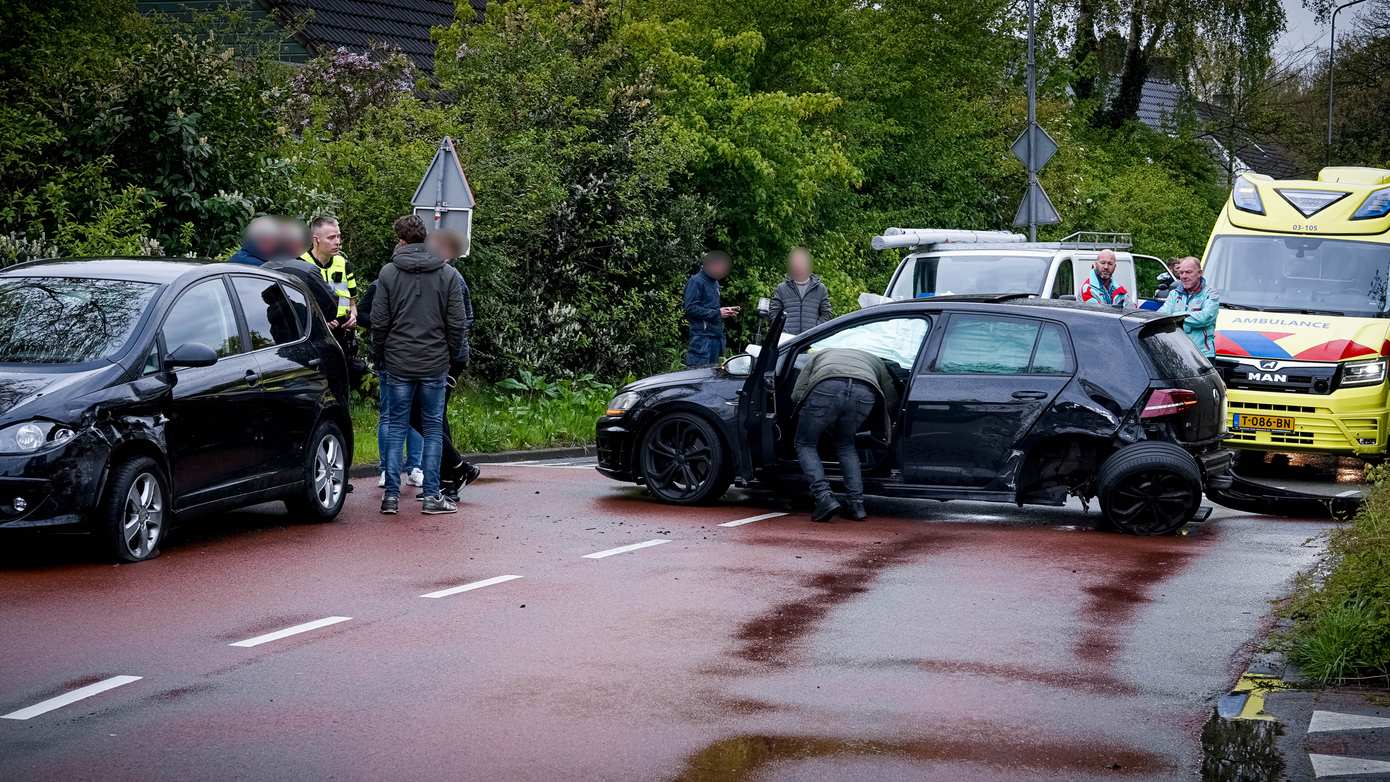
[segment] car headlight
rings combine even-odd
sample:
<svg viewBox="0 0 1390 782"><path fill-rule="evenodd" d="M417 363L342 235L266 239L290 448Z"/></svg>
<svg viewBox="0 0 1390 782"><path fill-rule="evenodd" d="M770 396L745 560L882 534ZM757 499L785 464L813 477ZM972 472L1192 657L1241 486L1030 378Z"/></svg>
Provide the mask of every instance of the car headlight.
<svg viewBox="0 0 1390 782"><path fill-rule="evenodd" d="M1341 385L1346 386L1352 386L1373 385L1381 383L1386 377L1386 359L1378 359L1378 360L1348 363L1343 366Z"/></svg>
<svg viewBox="0 0 1390 782"><path fill-rule="evenodd" d="M50 421L34 420L10 426L0 430L0 453L15 454L31 453L48 446L64 442L73 436L72 430Z"/></svg>
<svg viewBox="0 0 1390 782"><path fill-rule="evenodd" d="M1357 220L1381 218L1390 213L1390 188L1383 188L1370 193L1353 215L1352 219Z"/></svg>
<svg viewBox="0 0 1390 782"><path fill-rule="evenodd" d="M1249 180L1243 177L1238 177L1235 183L1232 195L1232 202L1238 209L1255 214L1263 215L1265 212L1257 186Z"/></svg>
<svg viewBox="0 0 1390 782"><path fill-rule="evenodd" d="M605 416L619 416L623 415L635 406L638 402L640 398L640 394L636 392L625 392L619 394L610 401L605 412Z"/></svg>

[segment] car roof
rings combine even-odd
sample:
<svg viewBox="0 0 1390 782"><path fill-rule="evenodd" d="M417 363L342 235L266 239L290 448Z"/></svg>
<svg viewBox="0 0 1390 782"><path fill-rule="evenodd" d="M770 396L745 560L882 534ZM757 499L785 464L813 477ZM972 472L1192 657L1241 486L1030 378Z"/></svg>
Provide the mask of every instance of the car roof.
<svg viewBox="0 0 1390 782"><path fill-rule="evenodd" d="M967 294L885 303L862 309L860 313L880 313L893 311L912 312L931 312L945 310L969 311L1056 318L1063 320L1119 320L1126 317L1146 314L1157 318L1162 316L1141 310L1104 307L1066 300L1036 298L1027 294Z"/></svg>
<svg viewBox="0 0 1390 782"><path fill-rule="evenodd" d="M216 267L227 266L209 259L185 258L109 257L98 258L45 259L27 262L0 270L0 277L31 276L41 276L121 280L155 283L170 283L187 273L199 270L212 270Z"/></svg>

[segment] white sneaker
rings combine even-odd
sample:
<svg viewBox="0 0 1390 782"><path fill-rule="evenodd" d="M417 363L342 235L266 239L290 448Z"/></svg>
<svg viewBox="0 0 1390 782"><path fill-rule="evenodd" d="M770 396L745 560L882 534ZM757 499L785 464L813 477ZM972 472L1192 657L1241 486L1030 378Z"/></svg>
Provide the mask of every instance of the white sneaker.
<svg viewBox="0 0 1390 782"><path fill-rule="evenodd" d="M385 472L379 473L378 488L384 488L386 485Z"/></svg>
<svg viewBox="0 0 1390 782"><path fill-rule="evenodd" d="M409 485L419 487L423 485L424 475L422 469L418 468L411 470L407 478Z"/></svg>

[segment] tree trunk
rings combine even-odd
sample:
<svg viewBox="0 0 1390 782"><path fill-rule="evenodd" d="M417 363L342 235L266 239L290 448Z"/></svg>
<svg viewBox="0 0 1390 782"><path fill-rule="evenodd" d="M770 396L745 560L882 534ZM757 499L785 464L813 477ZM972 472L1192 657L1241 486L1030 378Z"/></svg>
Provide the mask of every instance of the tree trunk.
<svg viewBox="0 0 1390 782"><path fill-rule="evenodd" d="M1073 94L1078 101L1086 101L1094 97L1097 78L1098 63L1096 62L1098 46L1094 22L1094 13L1096 0L1079 0L1074 43L1072 48Z"/></svg>
<svg viewBox="0 0 1390 782"><path fill-rule="evenodd" d="M1142 11L1137 3L1135 8L1131 11L1129 33L1124 64L1118 88L1107 113L1108 125L1117 128L1130 119L1136 118L1144 85L1148 77L1150 68L1150 47L1146 46L1142 36L1143 26Z"/></svg>

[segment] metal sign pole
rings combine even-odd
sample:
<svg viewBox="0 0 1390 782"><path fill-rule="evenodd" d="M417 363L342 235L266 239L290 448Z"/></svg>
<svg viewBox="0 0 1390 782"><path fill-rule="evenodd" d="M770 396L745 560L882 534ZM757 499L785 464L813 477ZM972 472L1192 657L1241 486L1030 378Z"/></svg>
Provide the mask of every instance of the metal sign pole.
<svg viewBox="0 0 1390 782"><path fill-rule="evenodd" d="M1037 186L1037 171L1033 164L1036 158L1034 127L1037 127L1036 110L1036 99L1035 26L1035 0L1028 0L1028 29L1026 70L1027 86L1027 108L1028 118L1027 131L1028 135L1027 146L1029 163L1028 168L1028 195L1029 199L1028 216L1028 236L1030 242L1036 241L1037 225L1037 200L1034 196L1034 191Z"/></svg>

